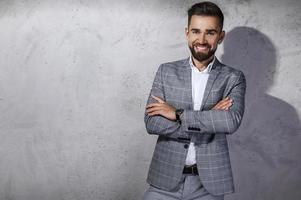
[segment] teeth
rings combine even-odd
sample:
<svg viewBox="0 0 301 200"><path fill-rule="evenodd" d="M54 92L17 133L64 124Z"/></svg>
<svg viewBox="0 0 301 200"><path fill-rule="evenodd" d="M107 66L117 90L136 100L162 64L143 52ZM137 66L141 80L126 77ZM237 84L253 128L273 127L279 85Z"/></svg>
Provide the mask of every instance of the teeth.
<svg viewBox="0 0 301 200"><path fill-rule="evenodd" d="M195 46L195 49L199 51L203 51L208 49L207 48L206 46L201 46L197 45L199 46Z"/></svg>

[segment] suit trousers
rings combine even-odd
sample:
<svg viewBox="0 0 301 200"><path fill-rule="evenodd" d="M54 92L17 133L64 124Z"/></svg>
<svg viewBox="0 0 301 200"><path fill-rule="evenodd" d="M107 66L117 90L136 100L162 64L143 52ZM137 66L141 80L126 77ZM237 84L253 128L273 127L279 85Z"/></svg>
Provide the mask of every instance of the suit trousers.
<svg viewBox="0 0 301 200"><path fill-rule="evenodd" d="M165 191L155 187L151 186L147 190L144 195L144 200L224 200L224 195L218 196L214 196L207 192L205 188L203 186L200 180L199 176L189 175L183 175L182 180L177 188L177 190L173 191Z"/></svg>

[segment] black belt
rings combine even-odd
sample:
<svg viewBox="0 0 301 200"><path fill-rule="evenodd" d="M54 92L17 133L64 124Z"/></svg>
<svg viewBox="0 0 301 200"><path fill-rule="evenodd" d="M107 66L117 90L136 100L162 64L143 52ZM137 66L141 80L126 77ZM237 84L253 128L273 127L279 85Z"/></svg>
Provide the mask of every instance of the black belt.
<svg viewBox="0 0 301 200"><path fill-rule="evenodd" d="M183 170L183 174L198 175L197 165L196 164L189 166L185 166Z"/></svg>

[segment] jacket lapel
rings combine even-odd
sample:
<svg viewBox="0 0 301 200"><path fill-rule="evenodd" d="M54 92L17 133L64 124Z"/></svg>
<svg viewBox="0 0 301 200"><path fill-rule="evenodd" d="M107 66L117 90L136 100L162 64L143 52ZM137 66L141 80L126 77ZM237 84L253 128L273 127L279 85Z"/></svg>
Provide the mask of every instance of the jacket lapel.
<svg viewBox="0 0 301 200"><path fill-rule="evenodd" d="M219 62L217 58L216 58L213 64L211 71L210 71L203 98L202 103L200 110L202 110L206 102L214 83L218 76L220 72L220 68L222 64ZM191 102L189 104L189 108L187 109L193 109L194 108L192 98L192 87L191 68L189 63L189 59L191 58L189 58L185 60L184 63L185 68L183 76L185 79L185 88L187 88L187 94L185 95L187 98L187 102Z"/></svg>
<svg viewBox="0 0 301 200"><path fill-rule="evenodd" d="M191 59L189 58L187 59L186 59L184 64L185 68L184 72L183 77L185 80L185 86L187 94L186 93L185 97L187 101L188 103L189 101L189 105L188 109L193 109L192 94L192 85L191 68L189 63L189 59Z"/></svg>
<svg viewBox="0 0 301 200"><path fill-rule="evenodd" d="M221 63L217 60L217 57L214 62L210 73L209 74L209 75L206 87L205 89L203 98L202 103L200 110L203 110L203 108L211 90L214 83L218 76L220 72Z"/></svg>

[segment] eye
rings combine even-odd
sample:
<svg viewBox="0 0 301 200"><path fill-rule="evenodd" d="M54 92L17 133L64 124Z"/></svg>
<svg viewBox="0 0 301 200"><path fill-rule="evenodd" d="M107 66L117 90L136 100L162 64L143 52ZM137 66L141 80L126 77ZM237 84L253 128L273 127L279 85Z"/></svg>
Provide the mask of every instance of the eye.
<svg viewBox="0 0 301 200"><path fill-rule="evenodd" d="M191 29L191 33L194 34L199 34L200 32L200 30L196 29Z"/></svg>
<svg viewBox="0 0 301 200"><path fill-rule="evenodd" d="M215 35L215 32L207 32L207 36L208 35L212 36Z"/></svg>

